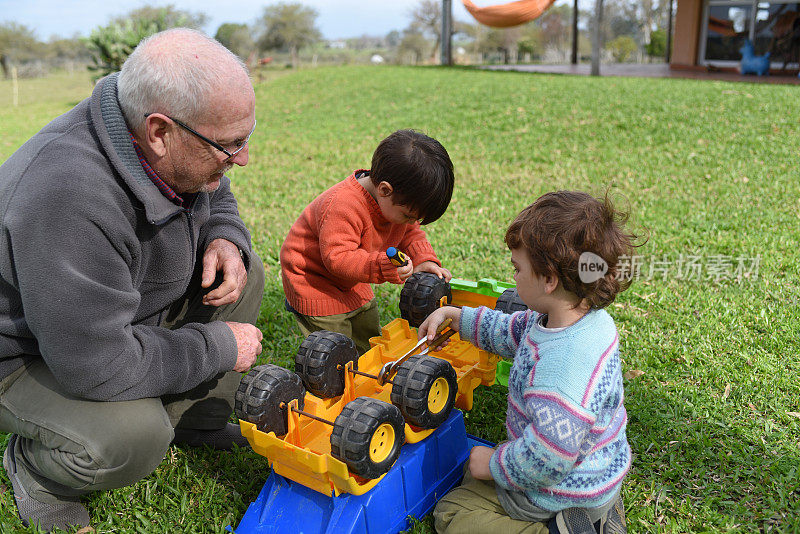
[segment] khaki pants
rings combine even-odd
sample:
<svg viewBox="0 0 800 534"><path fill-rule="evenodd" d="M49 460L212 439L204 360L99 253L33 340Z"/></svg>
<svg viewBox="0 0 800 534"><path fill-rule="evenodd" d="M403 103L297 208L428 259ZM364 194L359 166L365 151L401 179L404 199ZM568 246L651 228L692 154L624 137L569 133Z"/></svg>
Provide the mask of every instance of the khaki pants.
<svg viewBox="0 0 800 534"><path fill-rule="evenodd" d="M480 480L473 478L467 468L462 484L445 495L437 504L433 512L436 532L440 534L484 534L488 533L505 534L547 534L549 531L547 523L529 522L512 519L501 505L497 495L494 482L490 480Z"/></svg>
<svg viewBox="0 0 800 534"><path fill-rule="evenodd" d="M349 313L326 316L308 316L293 312L304 337L315 331L326 330L343 334L351 338L355 343L360 355L370 349L369 338L381 335L379 312L376 301L373 299L361 307Z"/></svg>
<svg viewBox="0 0 800 534"><path fill-rule="evenodd" d="M150 474L161 462L174 436L173 427L207 430L224 428L233 410L233 398L241 378L240 373L224 373L184 394L119 402L97 402L74 397L63 390L42 360L37 360L0 381L0 432L17 434L15 454L20 482L36 500L55 503L57 496L75 497L92 491L123 487L134 483ZM253 253L246 286L238 302L217 308L201 304L202 294L210 290L200 288L198 269L186 295L172 306L162 326L175 329L189 322L230 321L256 323L263 294L264 269L260 259Z"/></svg>

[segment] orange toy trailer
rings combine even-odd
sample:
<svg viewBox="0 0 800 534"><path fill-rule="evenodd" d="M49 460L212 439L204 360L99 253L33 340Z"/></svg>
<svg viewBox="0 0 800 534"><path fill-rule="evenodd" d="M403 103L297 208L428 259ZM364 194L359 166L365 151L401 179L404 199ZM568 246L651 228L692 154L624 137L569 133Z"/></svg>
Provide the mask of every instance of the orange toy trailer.
<svg viewBox="0 0 800 534"><path fill-rule="evenodd" d="M416 273L406 283L401 294L400 312L407 319L396 319L382 328L382 336L370 339L372 348L359 357L353 341L341 334L325 331L314 332L302 343L295 360L295 372L270 364L254 367L243 379L236 396L236 411L244 435L257 453L267 457L276 473L326 495L346 493L361 495L375 486L397 459L403 442L415 443L425 438L447 419L453 406L466 410L472 409L474 388L494 384L499 357L478 349L451 331L445 331L451 342L433 356L416 354L420 349L415 329L429 313L443 304L500 306L502 297L495 281L482 281L473 287L469 283L453 280L453 286L428 273ZM402 363L397 361L415 349Z"/></svg>
<svg viewBox="0 0 800 534"><path fill-rule="evenodd" d="M404 319L396 319L382 328L382 335L371 340L373 347L359 358L353 342L343 335L325 331L312 333L301 346L296 361L299 375L274 365L257 366L245 376L236 395L236 408L243 434L256 452L270 459L272 469L279 474L324 494L350 493L360 495L372 488L389 469L399 454L402 442L415 443L426 437L447 418L453 406L468 410L472 408L472 394L475 386L493 384L497 357L453 336L449 344L434 356L412 355L399 366L394 376L381 386L377 377L383 366L394 361L418 343L416 333Z"/></svg>

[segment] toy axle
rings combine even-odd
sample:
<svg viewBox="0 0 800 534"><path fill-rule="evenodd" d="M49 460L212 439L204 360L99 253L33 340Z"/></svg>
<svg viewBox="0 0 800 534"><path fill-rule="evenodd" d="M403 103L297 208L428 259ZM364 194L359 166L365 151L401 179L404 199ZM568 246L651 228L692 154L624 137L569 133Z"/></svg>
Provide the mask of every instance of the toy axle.
<svg viewBox="0 0 800 534"><path fill-rule="evenodd" d="M353 369L349 369L351 373L357 374L363 376L374 379L378 380L379 377L376 375L367 373L357 370ZM393 382L392 381L388 379L384 379L383 382L393 384Z"/></svg>
<svg viewBox="0 0 800 534"><path fill-rule="evenodd" d="M322 422L331 426L334 426L334 423L328 420L314 415L297 408L290 406L291 410L301 415L311 418L320 422ZM280 408L282 409L287 407L286 403L281 403Z"/></svg>

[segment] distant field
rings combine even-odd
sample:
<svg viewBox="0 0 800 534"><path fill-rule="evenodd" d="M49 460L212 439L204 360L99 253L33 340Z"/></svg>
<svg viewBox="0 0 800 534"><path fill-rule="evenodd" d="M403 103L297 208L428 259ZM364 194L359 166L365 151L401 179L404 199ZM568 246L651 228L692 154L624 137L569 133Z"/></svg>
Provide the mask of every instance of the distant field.
<svg viewBox="0 0 800 534"><path fill-rule="evenodd" d="M256 86L258 129L251 140L250 165L231 173L241 212L267 268L267 282L259 325L265 336L261 361L289 365L302 338L284 309L278 262L279 247L290 225L310 199L354 170L367 167L377 142L397 128L416 128L440 140L450 153L456 168L456 190L448 213L426 230L437 252L456 277L473 280L486 276L511 282L511 268L502 237L509 220L542 193L558 189L581 189L601 196L607 191L632 213L632 228L650 236L638 253L641 277L609 310L620 329L629 421L627 434L636 456L623 491L630 532L734 532L799 530L800 399L800 185L796 163L800 144L800 110L797 87L662 79L587 78L435 68L343 67L290 72ZM270 473L266 459L249 452L227 454L173 448L154 474L132 487L86 498L96 532L219 532L238 522ZM60 75L44 80L22 80L19 107L11 107L11 83L0 79L0 162L50 120L90 94L89 76ZM468 432L490 440L503 439L505 389L495 386L478 389L475 408L468 416ZM0 476L0 531L25 531L13 513L8 478ZM384 321L397 316L398 286L378 288ZM432 532L431 520L422 520L412 531Z"/></svg>

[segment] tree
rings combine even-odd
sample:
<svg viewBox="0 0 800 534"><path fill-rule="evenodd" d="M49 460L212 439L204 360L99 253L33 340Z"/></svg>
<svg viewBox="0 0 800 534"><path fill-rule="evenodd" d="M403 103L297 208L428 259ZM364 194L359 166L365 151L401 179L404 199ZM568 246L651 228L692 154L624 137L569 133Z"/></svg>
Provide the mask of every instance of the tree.
<svg viewBox="0 0 800 534"><path fill-rule="evenodd" d="M663 29L657 29L650 34L650 41L646 44L645 49L648 55L652 57L664 57L666 53L666 31Z"/></svg>
<svg viewBox="0 0 800 534"><path fill-rule="evenodd" d="M27 60L37 56L41 53L42 44L36 39L34 31L25 26L12 22L0 23L0 65L6 78L10 77L10 70L12 65L18 62Z"/></svg>
<svg viewBox="0 0 800 534"><path fill-rule="evenodd" d="M393 49L398 47L400 43L401 39L401 34L396 30L392 30L386 35L385 40L386 44L389 49Z"/></svg>
<svg viewBox="0 0 800 534"><path fill-rule="evenodd" d="M302 48L313 44L321 39L321 33L315 25L318 11L298 3L281 3L265 7L263 14L259 22L263 28L263 32L258 40L259 47L263 50L288 49L290 53L292 66L297 67L299 63L298 58L298 52Z"/></svg>
<svg viewBox="0 0 800 534"><path fill-rule="evenodd" d="M566 4L554 5L545 11L542 16L535 20L535 24L541 28L541 35L542 45L556 47L559 49L565 49L570 41L572 31L571 27L572 15L572 6L567 2Z"/></svg>
<svg viewBox="0 0 800 534"><path fill-rule="evenodd" d="M427 39L433 40L434 43L430 57L434 59L441 43L441 29L442 21L441 0L420 0L419 4L412 10L411 15L412 19L410 27L417 30Z"/></svg>
<svg viewBox="0 0 800 534"><path fill-rule="evenodd" d="M129 19L122 22L113 22L108 25L94 29L86 40L87 46L91 54L93 63L88 69L97 72L95 79L98 79L112 72L119 71L124 62L142 39L159 31L158 25L151 23L135 22Z"/></svg>
<svg viewBox="0 0 800 534"><path fill-rule="evenodd" d="M236 23L225 23L220 25L214 38L243 60L246 60L255 48L255 44L249 28L246 24Z"/></svg>
<svg viewBox="0 0 800 534"><path fill-rule="evenodd" d="M385 39L381 37L364 34L362 36L346 39L347 48L355 50L372 50L385 47Z"/></svg>
<svg viewBox="0 0 800 534"><path fill-rule="evenodd" d="M85 64L89 62L91 56L84 40L77 36L70 38L61 38L53 37L47 44L47 60L52 64L67 68L71 71L74 67L76 63Z"/></svg>
<svg viewBox="0 0 800 534"><path fill-rule="evenodd" d="M656 31L656 28L665 28L668 24L670 4L669 0L643 0L634 4L636 11L635 18L640 27L641 41L646 47L651 43L656 42L658 38L654 39L652 35ZM659 55L664 55L666 51L666 42L663 43L664 51ZM653 55L657 56L660 54L651 54L648 51L648 55ZM666 37L664 34L664 42Z"/></svg>
<svg viewBox="0 0 800 534"><path fill-rule="evenodd" d="M206 23L208 18L206 14L198 12L193 12L177 9L171 4L163 7L145 6L133 10L127 14L112 20L112 22L116 22L123 23L125 20L140 21L144 23L155 22L162 30L177 27L185 27L200 30Z"/></svg>
<svg viewBox="0 0 800 534"><path fill-rule="evenodd" d="M545 40L543 36L544 32L542 28L537 25L530 24L523 26L523 34L517 44L518 52L521 54L526 54L533 56L536 54L540 54L544 47L543 44Z"/></svg>
<svg viewBox="0 0 800 534"><path fill-rule="evenodd" d="M651 34L654 23L654 20L657 13L656 3L652 0L641 0L640 4L639 15L636 20L640 22L640 26L642 34L642 43L648 43L651 41Z"/></svg>
<svg viewBox="0 0 800 534"><path fill-rule="evenodd" d="M475 35L475 51L483 55L493 55L499 52L502 56L505 64L510 63L512 56L516 61L519 51L532 53L533 49L538 46L538 39L537 34L539 29L529 24L521 26L506 28L477 28Z"/></svg>
<svg viewBox="0 0 800 534"><path fill-rule="evenodd" d="M466 38L470 40L474 39L478 33L477 24L472 24L468 22L453 19L453 37L459 37Z"/></svg>
<svg viewBox="0 0 800 534"><path fill-rule="evenodd" d="M503 55L503 60L504 64L510 64L512 57L515 63L517 62L518 54L518 44L522 37L524 26L517 26L499 30L499 44L498 49Z"/></svg>
<svg viewBox="0 0 800 534"><path fill-rule="evenodd" d="M186 27L195 28L204 23L206 16L176 9L171 5L161 8L157 8L146 6L132 11L126 16L114 18L107 26L102 26L93 30L86 42L92 56L93 65L88 66L90 70L97 71L96 79L119 70L126 59L142 39L159 32L174 27Z"/></svg>
<svg viewBox="0 0 800 534"><path fill-rule="evenodd" d="M420 30L412 26L403 31L402 38L398 47L398 51L397 55L399 63L405 63L404 58L409 57L413 58L410 63L417 64L421 61L429 47L430 43L425 37Z"/></svg>
<svg viewBox="0 0 800 534"><path fill-rule="evenodd" d="M642 24L638 18L639 14L639 10L637 4L624 0L608 0L604 6L604 11L603 15L606 22L603 26L604 40L611 40L617 37L625 35L637 37L641 31Z"/></svg>
<svg viewBox="0 0 800 534"><path fill-rule="evenodd" d="M630 36L619 36L610 41L606 44L606 48L611 52L613 57L616 62L627 62L637 50L638 48L636 41Z"/></svg>
<svg viewBox="0 0 800 534"><path fill-rule="evenodd" d="M61 38L54 36L47 42L47 50L48 56L57 59L77 60L78 59L88 59L89 55L84 41L77 35L75 37L69 38Z"/></svg>

